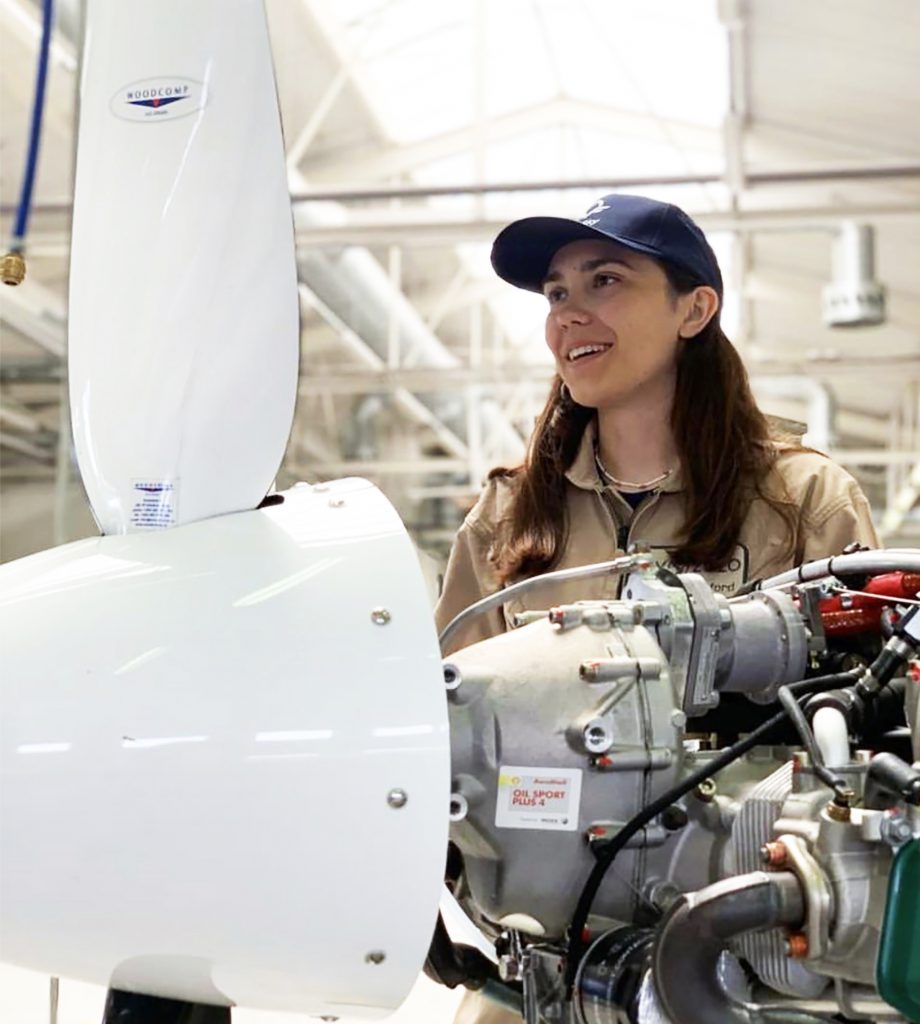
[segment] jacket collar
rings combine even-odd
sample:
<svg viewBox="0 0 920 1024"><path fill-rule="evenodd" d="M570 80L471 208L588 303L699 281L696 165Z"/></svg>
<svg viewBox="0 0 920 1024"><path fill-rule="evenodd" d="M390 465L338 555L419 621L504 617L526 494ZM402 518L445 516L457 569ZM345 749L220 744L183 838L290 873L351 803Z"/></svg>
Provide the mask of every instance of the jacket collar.
<svg viewBox="0 0 920 1024"><path fill-rule="evenodd" d="M588 422L575 457L565 476L573 485L582 489L598 491L614 488L600 477L596 464L595 457L597 434L597 421L595 416ZM679 466L656 490L663 492L677 492L683 490L681 470Z"/></svg>

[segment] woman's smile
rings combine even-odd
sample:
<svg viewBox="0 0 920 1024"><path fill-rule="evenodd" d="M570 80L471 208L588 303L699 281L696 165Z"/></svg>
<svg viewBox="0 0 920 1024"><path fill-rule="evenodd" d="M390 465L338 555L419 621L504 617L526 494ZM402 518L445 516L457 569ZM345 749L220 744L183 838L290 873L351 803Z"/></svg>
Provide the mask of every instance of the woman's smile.
<svg viewBox="0 0 920 1024"><path fill-rule="evenodd" d="M568 351L565 357L565 373L583 370L586 366L595 364L613 348L612 343L593 343L575 346Z"/></svg>

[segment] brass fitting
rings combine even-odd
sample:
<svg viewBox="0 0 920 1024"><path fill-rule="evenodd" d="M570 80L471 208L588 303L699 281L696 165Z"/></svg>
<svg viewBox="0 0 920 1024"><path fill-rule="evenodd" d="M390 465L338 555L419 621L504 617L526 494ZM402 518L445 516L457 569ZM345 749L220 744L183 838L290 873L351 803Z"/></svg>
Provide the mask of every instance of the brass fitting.
<svg viewBox="0 0 920 1024"><path fill-rule="evenodd" d="M710 803L714 800L717 792L717 786L713 779L709 778L700 782L694 791L696 796L701 802Z"/></svg>
<svg viewBox="0 0 920 1024"><path fill-rule="evenodd" d="M826 808L828 817L837 822L845 823L851 821L851 809L847 806L841 805L832 801L828 803Z"/></svg>
<svg viewBox="0 0 920 1024"><path fill-rule="evenodd" d="M851 808L856 799L856 795L854 791L850 789L845 789L832 801L827 804L827 815L833 820L839 822L849 822L851 819Z"/></svg>
<svg viewBox="0 0 920 1024"><path fill-rule="evenodd" d="M21 284L25 277L26 271L25 261L21 253L17 252L10 252L0 257L0 277L5 285L16 286Z"/></svg>
<svg viewBox="0 0 920 1024"><path fill-rule="evenodd" d="M808 937L802 932L792 932L787 935L787 952L789 957L793 959L803 959L807 957L809 949Z"/></svg>

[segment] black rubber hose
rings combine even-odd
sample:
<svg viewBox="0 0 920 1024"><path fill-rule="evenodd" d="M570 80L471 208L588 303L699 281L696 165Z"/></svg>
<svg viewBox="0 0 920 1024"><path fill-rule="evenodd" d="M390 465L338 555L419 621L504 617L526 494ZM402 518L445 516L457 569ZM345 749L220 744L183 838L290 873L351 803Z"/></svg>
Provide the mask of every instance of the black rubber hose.
<svg viewBox="0 0 920 1024"><path fill-rule="evenodd" d="M482 988L490 982L498 982L497 967L479 949L462 944L454 944L444 923L442 915L438 913L435 929L423 969L425 974L434 982L452 989L460 985L475 989Z"/></svg>

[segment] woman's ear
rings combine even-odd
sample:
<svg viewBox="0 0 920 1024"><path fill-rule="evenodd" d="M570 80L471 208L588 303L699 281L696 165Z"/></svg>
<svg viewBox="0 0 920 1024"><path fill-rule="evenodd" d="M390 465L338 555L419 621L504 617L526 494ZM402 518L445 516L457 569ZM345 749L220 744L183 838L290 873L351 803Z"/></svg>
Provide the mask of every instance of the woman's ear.
<svg viewBox="0 0 920 1024"><path fill-rule="evenodd" d="M695 289L678 333L680 338L687 339L694 337L701 332L717 312L720 304L719 296L713 288L706 286L700 286Z"/></svg>

